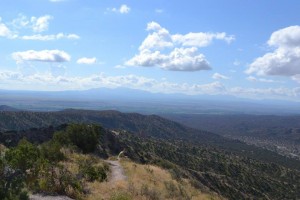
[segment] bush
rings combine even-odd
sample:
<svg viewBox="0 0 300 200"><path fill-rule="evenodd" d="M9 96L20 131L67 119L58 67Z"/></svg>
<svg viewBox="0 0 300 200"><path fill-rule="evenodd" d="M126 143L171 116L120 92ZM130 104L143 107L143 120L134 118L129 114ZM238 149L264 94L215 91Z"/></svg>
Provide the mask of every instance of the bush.
<svg viewBox="0 0 300 200"><path fill-rule="evenodd" d="M53 140L61 144L66 145L74 145L78 148L84 153L88 153L93 152L96 150L98 143L99 145L99 140L101 132L101 127L97 125L76 124L70 124L66 129L66 131L62 132L58 132L54 134Z"/></svg>
<svg viewBox="0 0 300 200"><path fill-rule="evenodd" d="M56 163L65 159L65 158L64 154L60 151L61 149L61 144L59 142L55 141L52 140L52 141L45 143L41 145L41 154L43 158Z"/></svg>
<svg viewBox="0 0 300 200"><path fill-rule="evenodd" d="M25 200L29 199L26 191L24 191L25 182L25 177L23 173L19 170L15 170L6 165L4 158L0 156L0 199L11 200Z"/></svg>
<svg viewBox="0 0 300 200"><path fill-rule="evenodd" d="M84 159L80 161L79 166L79 172L85 177L87 181L94 181L96 180L101 182L107 179L107 172L109 169L110 168L106 165L101 165L93 166L93 159Z"/></svg>
<svg viewBox="0 0 300 200"><path fill-rule="evenodd" d="M10 166L15 169L19 169L23 172L25 173L27 169L28 170L35 168L35 164L38 159L40 154L39 150L36 146L29 142L25 139L22 139L18 144L18 146L14 148L9 149L5 154L5 158Z"/></svg>
<svg viewBox="0 0 300 200"><path fill-rule="evenodd" d="M83 192L83 186L81 182L77 180L77 178L70 172L62 166L59 165L55 166L49 164L42 170L39 176L38 181L38 186L35 191L36 192L44 192L52 194L57 194L66 195L73 198L80 199Z"/></svg>

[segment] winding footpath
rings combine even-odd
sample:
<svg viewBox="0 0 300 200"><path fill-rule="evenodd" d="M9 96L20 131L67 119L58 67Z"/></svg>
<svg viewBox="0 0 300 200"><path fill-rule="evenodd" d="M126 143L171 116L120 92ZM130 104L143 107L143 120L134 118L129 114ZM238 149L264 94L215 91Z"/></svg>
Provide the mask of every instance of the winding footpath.
<svg viewBox="0 0 300 200"><path fill-rule="evenodd" d="M126 174L125 176L124 170L119 161L117 159L116 161L110 160L106 160L107 163L109 163L111 171L111 174L109 180L110 183L114 183L120 181L126 181L127 179Z"/></svg>

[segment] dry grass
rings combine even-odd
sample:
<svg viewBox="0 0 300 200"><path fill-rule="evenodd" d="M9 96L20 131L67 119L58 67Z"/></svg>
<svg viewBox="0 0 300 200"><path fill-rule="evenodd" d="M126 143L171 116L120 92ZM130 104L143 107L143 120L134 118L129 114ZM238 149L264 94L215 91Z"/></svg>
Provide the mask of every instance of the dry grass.
<svg viewBox="0 0 300 200"><path fill-rule="evenodd" d="M121 162L127 177L127 181L122 181L112 182L108 181L100 182L96 181L92 182L85 182L88 193L84 199L91 200L131 200L157 200L164 199L168 200L175 199L182 200L186 199L199 200L213 199L217 200L221 199L216 195L208 194L200 191L193 187L188 180L182 180L179 182L173 179L171 175L168 171L158 167L150 165L145 165L137 164L131 161L123 159ZM68 159L61 163L71 172L77 175L79 168L79 162L83 159L94 159L94 165L103 164L104 161L94 156L80 154L67 150L63 150L65 155Z"/></svg>
<svg viewBox="0 0 300 200"><path fill-rule="evenodd" d="M177 199L179 200L190 199L194 200L219 199L216 195L206 194L201 192L195 188L190 184L188 180L182 180L180 183L172 178L171 174L167 171L158 167L150 165L144 165L136 164L130 161L124 160L121 163L124 168L126 174L129 180L125 181L120 181L115 183L107 182L100 183L98 182L88 183L88 187L90 192L86 199L89 200L113 200L117 199L115 194L119 194L123 197L119 199L147 200L166 199Z"/></svg>

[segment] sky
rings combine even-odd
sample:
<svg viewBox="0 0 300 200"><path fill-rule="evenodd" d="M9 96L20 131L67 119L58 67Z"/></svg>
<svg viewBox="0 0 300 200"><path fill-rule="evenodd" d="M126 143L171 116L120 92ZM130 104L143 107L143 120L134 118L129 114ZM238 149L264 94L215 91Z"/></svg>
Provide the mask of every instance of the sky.
<svg viewBox="0 0 300 200"><path fill-rule="evenodd" d="M168 1L164 0L123 0L1 0L0 5L0 89L11 90L36 90L41 91L82 90L97 88L115 88L122 87L143 90L156 93L176 93L192 95L209 95L232 96L255 99L278 99L300 101L300 4L298 0L205 0Z"/></svg>

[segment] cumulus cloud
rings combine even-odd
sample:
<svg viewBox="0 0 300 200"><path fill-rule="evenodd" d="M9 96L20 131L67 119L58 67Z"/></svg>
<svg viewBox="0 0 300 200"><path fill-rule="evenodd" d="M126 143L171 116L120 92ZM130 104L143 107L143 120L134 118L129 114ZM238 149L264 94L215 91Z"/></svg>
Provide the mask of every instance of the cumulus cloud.
<svg viewBox="0 0 300 200"><path fill-rule="evenodd" d="M219 73L214 73L212 76L213 79L222 80L226 80L230 78L226 76Z"/></svg>
<svg viewBox="0 0 300 200"><path fill-rule="evenodd" d="M225 41L229 43L234 40L234 36L229 36L225 33L189 33L185 35L177 34L173 35L165 28L156 22L149 22L146 29L149 33L142 43L139 47L139 53L132 58L125 62L125 65L130 66L158 67L166 70L181 71L190 71L207 70L212 69L210 65L203 54L199 53L197 48L207 46L214 40L221 40Z"/></svg>
<svg viewBox="0 0 300 200"><path fill-rule="evenodd" d="M2 23L2 19L0 16L0 37L13 38L15 38L16 37L9 28L8 28L6 24Z"/></svg>
<svg viewBox="0 0 300 200"><path fill-rule="evenodd" d="M8 27L4 24L1 22L1 17L0 19L0 36L3 37L8 37L10 35L10 31Z"/></svg>
<svg viewBox="0 0 300 200"><path fill-rule="evenodd" d="M128 14L131 10L131 8L125 4L122 5L118 8L107 8L108 11L114 12L122 14Z"/></svg>
<svg viewBox="0 0 300 200"><path fill-rule="evenodd" d="M25 61L31 61L50 62L63 62L70 61L71 58L70 55L63 51L59 50L44 50L40 51L28 50L29 51L18 52L14 52L12 55L13 59L16 60L17 63L21 63Z"/></svg>
<svg viewBox="0 0 300 200"><path fill-rule="evenodd" d="M287 27L274 32L271 36L268 42L268 43L270 46L283 47L288 47L286 48L295 47L299 47L300 45L300 26L289 26L291 27Z"/></svg>
<svg viewBox="0 0 300 200"><path fill-rule="evenodd" d="M79 64L88 64L88 65L92 64L96 64L97 63L97 59L95 57L91 58L84 57L77 60L78 65Z"/></svg>
<svg viewBox="0 0 300 200"><path fill-rule="evenodd" d="M31 17L32 28L34 32L42 32L48 30L49 24L49 20L53 19L53 17L49 15L44 15L46 16L37 17L39 18L35 17Z"/></svg>
<svg viewBox="0 0 300 200"><path fill-rule="evenodd" d="M20 36L20 39L27 40L34 40L47 41L63 39L71 39L73 40L80 39L80 36L79 36L75 34L69 34L59 33L55 35L54 34L50 35L43 35L39 34L33 35L24 36Z"/></svg>
<svg viewBox="0 0 300 200"><path fill-rule="evenodd" d="M154 22L150 22L147 26L147 31L153 31L153 33L149 34L144 40L140 46L139 49L141 51L146 49L147 50L152 50L163 49L167 47L173 47L174 45L170 34L168 30L164 28L161 27L158 23Z"/></svg>
<svg viewBox="0 0 300 200"><path fill-rule="evenodd" d="M228 35L224 32L220 33L206 33L201 32L197 33L189 33L185 35L178 34L172 35L172 40L176 43L182 44L184 46L191 46L204 47L209 45L214 40L222 40L228 42L226 43L230 43L235 39L234 36L226 36Z"/></svg>
<svg viewBox="0 0 300 200"><path fill-rule="evenodd" d="M246 71L246 73L250 74L254 73L258 75L271 75L286 76L291 77L300 74L300 26L289 26L291 27L284 28L274 32L271 36L267 43L271 47L276 49L272 52L267 53L261 57L257 58L251 63Z"/></svg>
<svg viewBox="0 0 300 200"><path fill-rule="evenodd" d="M211 68L208 62L203 54L197 54L197 48L193 47L191 48L176 48L168 54L162 54L158 51L152 52L148 50L143 50L137 55L125 63L125 65L132 66L142 66L149 67L156 66L166 70L179 71L188 71L207 70Z"/></svg>

